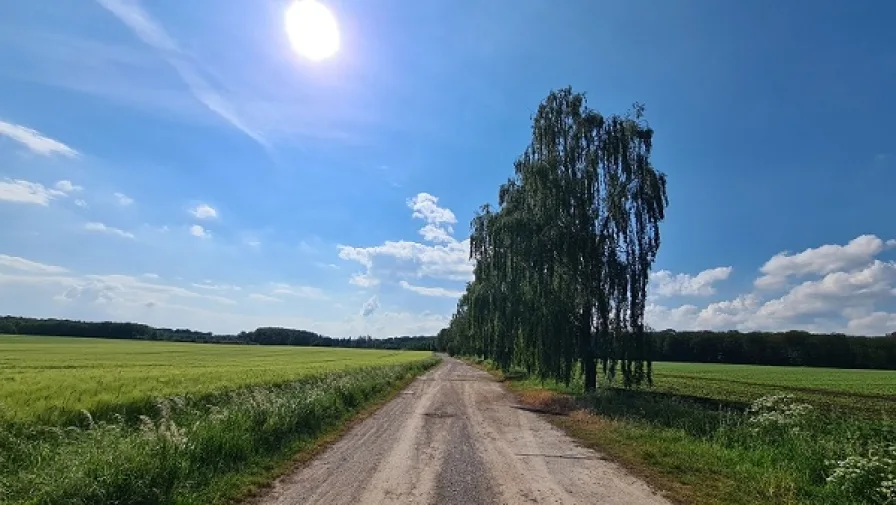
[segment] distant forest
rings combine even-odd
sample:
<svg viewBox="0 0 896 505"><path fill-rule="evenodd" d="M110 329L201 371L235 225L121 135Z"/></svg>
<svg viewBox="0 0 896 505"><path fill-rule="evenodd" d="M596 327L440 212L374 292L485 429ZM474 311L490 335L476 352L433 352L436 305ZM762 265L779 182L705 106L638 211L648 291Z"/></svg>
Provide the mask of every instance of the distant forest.
<svg viewBox="0 0 896 505"><path fill-rule="evenodd" d="M801 331L777 332L744 332L678 331L669 329L661 331L649 331L653 361L664 361L851 368L896 370L896 332L884 337L859 337L840 334L813 334ZM254 345L281 345L446 351L455 354L476 354L475 350L460 351L451 340L449 331L444 330L437 336L401 336L379 339L363 336L351 338L334 338L303 330L267 327L231 335L223 335L184 329L155 328L144 324L116 322L89 322L59 319L43 319L6 316L0 318L0 334L41 335L102 338Z"/></svg>
<svg viewBox="0 0 896 505"><path fill-rule="evenodd" d="M157 328L144 324L121 322L90 322L60 319L43 319L8 316L0 317L0 334L36 335L95 338L212 343L223 344L278 345L359 348L426 350L435 350L435 336L401 336L379 339L375 339L369 336L361 336L353 338L333 338L304 330L270 327L263 327L252 331L229 335L183 329Z"/></svg>
<svg viewBox="0 0 896 505"><path fill-rule="evenodd" d="M896 332L880 337L849 336L842 334L815 334L803 331L772 332L706 331L679 331L669 329L660 331L646 331L650 361L718 363L764 365L896 370ZM481 349L462 347L469 344L463 339L455 339L450 327L438 333L435 348L445 350L452 354L484 357L486 353Z"/></svg>

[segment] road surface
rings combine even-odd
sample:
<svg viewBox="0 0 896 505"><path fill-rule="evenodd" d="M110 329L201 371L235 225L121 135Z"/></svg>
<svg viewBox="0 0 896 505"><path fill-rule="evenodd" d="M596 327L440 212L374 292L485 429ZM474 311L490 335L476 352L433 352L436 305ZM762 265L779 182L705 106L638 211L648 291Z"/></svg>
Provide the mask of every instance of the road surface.
<svg viewBox="0 0 896 505"><path fill-rule="evenodd" d="M410 387L372 416L359 424L317 458L299 470L278 480L267 495L258 500L261 505L438 504L494 504L669 505L645 484L591 450L581 447L536 414L516 407L513 396L488 374L449 358L414 382Z"/></svg>

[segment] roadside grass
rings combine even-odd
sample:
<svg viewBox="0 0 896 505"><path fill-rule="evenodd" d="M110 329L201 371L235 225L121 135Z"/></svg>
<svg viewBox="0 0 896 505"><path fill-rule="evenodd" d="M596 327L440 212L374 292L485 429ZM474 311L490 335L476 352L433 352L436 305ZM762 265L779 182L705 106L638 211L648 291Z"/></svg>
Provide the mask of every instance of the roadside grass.
<svg viewBox="0 0 896 505"><path fill-rule="evenodd" d="M403 363L345 366L341 370L299 374L294 380L273 384L243 385L231 389L154 397L136 416L126 417L113 408L103 420L86 410L78 412L78 419L63 418L56 424L39 422L37 417L23 417L10 410L0 410L0 503L13 505L162 504L198 505L228 503L251 495L270 480L309 457L339 435L351 421L382 403L439 360L427 352ZM202 349L216 346L205 346L190 351L197 357ZM247 347L230 347L230 352L240 352ZM341 350L330 350L332 358Z"/></svg>
<svg viewBox="0 0 896 505"><path fill-rule="evenodd" d="M852 371L821 369L765 370L773 367L736 367L731 376L739 379L738 394L732 394L727 381L711 380L723 374L725 365L712 365L708 381L706 365L673 364L674 374L688 379L675 383L677 394L665 385L666 363L656 364L655 387L631 390L604 388L585 396L578 380L568 386L534 380L517 371L507 376L480 362L507 383L525 405L545 413L549 420L588 447L592 447L615 460L663 492L674 503L706 505L737 504L896 504L893 476L896 471L896 423L890 415L893 410L886 389L896 374L880 376L885 386L849 386ZM818 391L804 392L808 379L799 375L801 370L811 377L820 377ZM831 399L815 408L807 407L817 395ZM867 397L853 396L857 388ZM762 383L762 387L753 387L748 383Z"/></svg>

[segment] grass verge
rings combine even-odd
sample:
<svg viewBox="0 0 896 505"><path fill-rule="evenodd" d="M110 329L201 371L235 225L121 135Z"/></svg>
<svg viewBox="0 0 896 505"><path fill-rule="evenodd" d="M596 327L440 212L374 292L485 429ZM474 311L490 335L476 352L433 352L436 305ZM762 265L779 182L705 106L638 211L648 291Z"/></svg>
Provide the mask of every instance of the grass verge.
<svg viewBox="0 0 896 505"><path fill-rule="evenodd" d="M246 388L223 395L167 398L157 401L156 415L130 420L94 421L86 411L81 426L46 426L0 420L0 502L7 504L51 505L60 504L176 504L181 505L229 503L246 496L333 440L353 417L389 397L439 360L433 358L412 363L368 368L309 376L288 384Z"/></svg>
<svg viewBox="0 0 896 505"><path fill-rule="evenodd" d="M866 412L851 414L843 410L815 409L785 396L764 397L745 408L742 403L695 396L680 396L663 392L607 388L588 395L558 384L541 384L518 373L504 375L481 362L477 364L502 379L524 404L545 414L547 419L583 444L605 454L664 493L673 503L703 505L740 504L896 504L896 424L886 417L869 418Z"/></svg>

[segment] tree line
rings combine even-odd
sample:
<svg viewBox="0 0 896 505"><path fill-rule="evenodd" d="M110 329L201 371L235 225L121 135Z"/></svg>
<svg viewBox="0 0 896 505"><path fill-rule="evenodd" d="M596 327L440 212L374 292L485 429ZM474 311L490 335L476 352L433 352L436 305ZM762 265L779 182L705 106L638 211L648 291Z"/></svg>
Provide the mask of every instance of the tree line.
<svg viewBox="0 0 896 505"><path fill-rule="evenodd" d="M618 378L627 386L651 381L652 341L645 332L644 317L649 272L660 246L660 227L668 204L665 175L650 163L654 132L645 120L643 106L636 104L627 114L605 116L588 107L585 96L567 88L551 92L538 108L532 120L532 137L529 145L515 163L513 176L498 189L498 206L483 205L471 223L471 259L475 260L474 278L459 301L451 323L443 334L452 350L491 359L503 369L519 366L540 377L569 382L575 370L582 370L586 391L596 388L598 366L606 380Z"/></svg>
<svg viewBox="0 0 896 505"><path fill-rule="evenodd" d="M744 332L676 331L671 329L652 333L654 357L658 361L670 361L794 366L875 369L896 369L896 332L882 337L862 337L839 334L814 334L802 331L773 332Z"/></svg>
<svg viewBox="0 0 896 505"><path fill-rule="evenodd" d="M270 327L264 327L251 331L234 334L216 334L185 329L158 328L143 324L124 322L93 322L62 319L44 319L9 316L0 317L0 334L36 335L93 338L122 339L233 344L278 345L419 350L435 350L435 336L403 336L375 339L369 336L361 336L353 338L333 338L305 330Z"/></svg>

